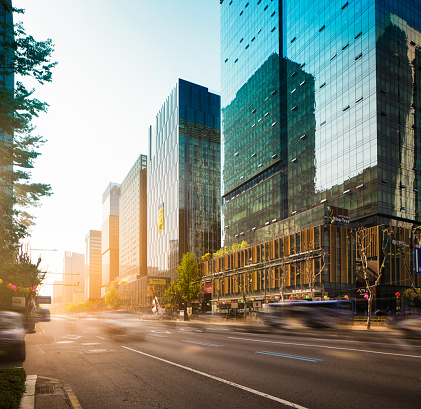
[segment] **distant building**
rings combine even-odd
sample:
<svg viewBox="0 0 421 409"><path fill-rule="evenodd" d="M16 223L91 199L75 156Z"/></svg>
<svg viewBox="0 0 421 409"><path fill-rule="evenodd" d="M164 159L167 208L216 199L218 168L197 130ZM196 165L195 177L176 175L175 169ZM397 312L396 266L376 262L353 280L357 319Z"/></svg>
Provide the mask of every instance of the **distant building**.
<svg viewBox="0 0 421 409"><path fill-rule="evenodd" d="M114 183L110 183L107 187L103 194L102 203L102 230L101 243L102 265L102 280L101 297L105 296L105 285L116 279L119 273L119 210L120 184Z"/></svg>
<svg viewBox="0 0 421 409"><path fill-rule="evenodd" d="M85 298L85 255L77 253L66 251L64 256L63 267L63 285L64 283L63 300L64 304L68 304L76 302L81 302L80 300Z"/></svg>
<svg viewBox="0 0 421 409"><path fill-rule="evenodd" d="M119 206L119 281L127 281L127 283L120 287L120 296L124 299L130 299L134 305L139 305L139 279L147 275L147 157L144 155L140 155L121 184Z"/></svg>
<svg viewBox="0 0 421 409"><path fill-rule="evenodd" d="M148 276L170 277L174 281L177 277L176 269L184 253L188 251L194 253L198 259L206 253L220 249L220 96L199 85L179 79L157 115L155 124L149 132L148 181Z"/></svg>
<svg viewBox="0 0 421 409"><path fill-rule="evenodd" d="M85 285L86 299L90 300L101 298L102 274L101 238L102 231L90 230L85 239L86 247L85 270Z"/></svg>
<svg viewBox="0 0 421 409"><path fill-rule="evenodd" d="M56 308L64 304L64 291L65 287L64 285L64 281L54 281L53 288L52 305L53 303L54 308Z"/></svg>

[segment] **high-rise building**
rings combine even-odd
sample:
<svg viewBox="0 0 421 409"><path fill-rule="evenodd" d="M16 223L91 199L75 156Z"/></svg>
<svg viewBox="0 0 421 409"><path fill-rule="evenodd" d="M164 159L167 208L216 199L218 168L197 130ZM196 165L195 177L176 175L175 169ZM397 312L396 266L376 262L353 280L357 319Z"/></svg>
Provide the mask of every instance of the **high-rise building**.
<svg viewBox="0 0 421 409"><path fill-rule="evenodd" d="M179 79L157 115L155 126L150 128L149 135L148 177L148 276L166 276L176 279L176 269L184 253L190 251L198 258L206 253L220 249L220 96L199 85Z"/></svg>
<svg viewBox="0 0 421 409"><path fill-rule="evenodd" d="M421 173L420 73L421 65L421 9L418 1L397 2L390 0L349 0L325 2L274 0L221 0L221 94L222 116L222 227L224 244L228 246L243 239L250 243L266 243L270 247L252 259L273 260L275 253L288 257L289 291L305 288L305 280L299 278L305 269L298 255L318 242L327 251L320 293L328 289L334 296L356 288L355 277L358 262L348 229L336 225L336 220L349 221L352 227L391 226L395 239L391 245L411 247L417 243L413 229L421 223L421 210L419 193ZM383 274L381 296L391 296L396 286L413 284L413 259L406 255L408 261L406 269L403 259L390 260ZM373 272L382 268L379 253L373 250L370 256ZM380 230L374 232L376 249L380 249ZM270 240L286 237L278 244Z"/></svg>
<svg viewBox="0 0 421 409"><path fill-rule="evenodd" d="M101 239L102 231L90 230L85 238L86 247L85 268L85 297L89 300L101 298L102 274L102 266L101 243Z"/></svg>
<svg viewBox="0 0 421 409"><path fill-rule="evenodd" d="M63 296L63 300L64 304L76 303L83 302L85 298L85 255L68 251L65 251L63 263L63 283L64 287Z"/></svg>
<svg viewBox="0 0 421 409"><path fill-rule="evenodd" d="M224 234L227 243L236 242L236 234L242 234L251 241L267 238L273 230L272 224L315 207L324 201L349 210L351 220L373 217L380 223L389 218L412 222L419 221L419 201L417 193L420 164L417 158L419 126L419 67L421 11L416 2L410 0L405 7L389 0L353 1L333 1L328 4L312 2L226 0L221 2L223 165L223 206Z"/></svg>
<svg viewBox="0 0 421 409"><path fill-rule="evenodd" d="M110 183L107 187L103 194L102 201L102 228L101 243L102 265L102 282L101 297L105 296L105 286L112 281L115 280L119 273L119 208L120 184L114 183Z"/></svg>
<svg viewBox="0 0 421 409"><path fill-rule="evenodd" d="M119 275L118 280L128 282L120 288L120 293L123 299L131 299L134 305L139 305L139 279L147 275L147 166L147 157L144 155L140 155L121 184L119 206Z"/></svg>

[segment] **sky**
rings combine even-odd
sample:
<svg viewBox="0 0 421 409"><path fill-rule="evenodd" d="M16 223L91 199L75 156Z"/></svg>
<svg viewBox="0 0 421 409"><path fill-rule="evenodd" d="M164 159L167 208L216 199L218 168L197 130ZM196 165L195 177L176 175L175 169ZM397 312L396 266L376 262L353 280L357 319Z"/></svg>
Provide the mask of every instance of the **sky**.
<svg viewBox="0 0 421 409"><path fill-rule="evenodd" d="M147 128L155 122L156 115L179 78L200 84L215 92L220 93L219 0L13 0L14 5L25 9L25 14L15 16L15 22L22 21L27 33L39 41L51 38L54 45L53 61L57 61L52 82L45 85L35 85L35 97L49 104L48 114L42 114L34 122L37 128L35 134L41 135L48 141L41 149L41 156L34 162L32 181L52 184L53 196L42 199L42 207L31 210L37 219L29 241L33 260L42 257L41 268L50 272L40 293L52 294L52 281L61 279L64 250L85 254L85 237L89 230L101 230L102 210L102 195L109 182L121 183L140 154L147 154Z"/></svg>

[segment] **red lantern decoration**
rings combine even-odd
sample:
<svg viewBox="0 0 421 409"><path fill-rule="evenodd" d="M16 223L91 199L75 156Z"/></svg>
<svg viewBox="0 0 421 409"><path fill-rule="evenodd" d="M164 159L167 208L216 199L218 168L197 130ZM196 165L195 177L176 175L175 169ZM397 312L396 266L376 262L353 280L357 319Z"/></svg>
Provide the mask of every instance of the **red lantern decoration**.
<svg viewBox="0 0 421 409"><path fill-rule="evenodd" d="M396 297L399 297L401 294L398 292L395 293Z"/></svg>

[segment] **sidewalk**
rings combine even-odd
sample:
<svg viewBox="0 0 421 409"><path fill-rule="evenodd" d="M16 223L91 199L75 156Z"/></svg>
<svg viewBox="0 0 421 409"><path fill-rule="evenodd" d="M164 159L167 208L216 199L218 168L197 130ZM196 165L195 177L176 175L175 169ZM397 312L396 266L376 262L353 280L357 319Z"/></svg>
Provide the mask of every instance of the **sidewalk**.
<svg viewBox="0 0 421 409"><path fill-rule="evenodd" d="M22 397L20 409L82 409L70 386L54 378L40 377L36 375L28 375L25 383L26 391Z"/></svg>

